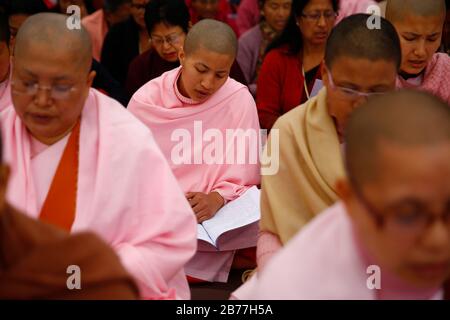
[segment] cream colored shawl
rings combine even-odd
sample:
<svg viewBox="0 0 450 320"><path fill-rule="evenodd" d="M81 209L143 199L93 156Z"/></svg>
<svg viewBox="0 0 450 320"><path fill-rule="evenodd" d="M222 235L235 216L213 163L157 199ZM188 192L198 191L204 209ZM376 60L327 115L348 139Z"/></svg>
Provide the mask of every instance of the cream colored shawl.
<svg viewBox="0 0 450 320"><path fill-rule="evenodd" d="M262 175L261 212L261 230L271 232L277 235L284 245L301 228L317 214L333 204L338 198L334 188L337 180L345 175L341 148L333 119L328 113L326 101L327 97L325 87L317 96L279 118L274 126L266 148L269 156L273 156L270 151L275 140L275 134L273 130L279 129L279 171L274 175Z"/></svg>

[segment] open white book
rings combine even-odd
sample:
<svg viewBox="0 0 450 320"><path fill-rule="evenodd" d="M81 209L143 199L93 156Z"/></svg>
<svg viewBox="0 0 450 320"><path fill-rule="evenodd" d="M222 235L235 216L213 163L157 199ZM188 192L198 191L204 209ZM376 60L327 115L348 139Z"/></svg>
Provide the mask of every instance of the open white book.
<svg viewBox="0 0 450 320"><path fill-rule="evenodd" d="M248 190L238 198L228 203L218 211L214 217L197 225L198 239L198 251L225 251L241 249L256 246L260 215L260 190L255 186Z"/></svg>

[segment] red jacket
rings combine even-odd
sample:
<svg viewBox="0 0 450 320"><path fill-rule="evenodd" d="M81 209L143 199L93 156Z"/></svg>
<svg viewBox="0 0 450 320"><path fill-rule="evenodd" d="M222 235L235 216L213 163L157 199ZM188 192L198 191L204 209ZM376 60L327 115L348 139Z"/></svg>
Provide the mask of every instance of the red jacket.
<svg viewBox="0 0 450 320"><path fill-rule="evenodd" d="M261 128L266 129L271 129L276 120L282 115L297 106L303 103L307 100L304 88L304 81L301 62L298 56L289 54L286 47L280 47L269 52L265 58L258 76L257 83L257 98L256 100ZM308 90L311 91L314 84L314 81L308 84ZM321 78L320 69L313 80Z"/></svg>

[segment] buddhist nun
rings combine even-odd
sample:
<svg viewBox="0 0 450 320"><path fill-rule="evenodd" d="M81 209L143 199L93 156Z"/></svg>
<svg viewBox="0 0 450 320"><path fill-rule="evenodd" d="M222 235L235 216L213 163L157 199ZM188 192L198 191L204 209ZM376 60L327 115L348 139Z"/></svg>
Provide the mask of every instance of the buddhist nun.
<svg viewBox="0 0 450 320"><path fill-rule="evenodd" d="M9 175L9 167L2 162L2 145L0 136L0 299L135 299L139 297L137 287L120 263L119 259L112 249L92 233L83 232L75 235L71 235L55 227L28 217L18 211L8 204L5 198Z"/></svg>
<svg viewBox="0 0 450 320"><path fill-rule="evenodd" d="M400 73L397 82L398 88L413 88L428 91L450 103L450 57L444 53L436 53L440 46L443 34L443 30L446 17L446 9L445 0L388 0L386 10L386 17L395 27L399 35L402 49L402 63Z"/></svg>
<svg viewBox="0 0 450 320"><path fill-rule="evenodd" d="M206 19L197 23L188 33L183 47L179 53L180 67L168 72L146 84L136 92L127 107L134 115L150 128L170 165L197 218L198 224L211 219L224 204L237 198L252 186L259 184L259 124L255 103L247 87L229 77L231 67L236 56L237 46L236 36L231 28L225 24L216 20ZM197 272L190 275L205 280L214 280L213 271L206 277L202 268L196 267ZM214 257L214 263L229 267L232 264ZM233 252L226 252L228 261L233 258ZM213 262L208 266L213 268Z"/></svg>
<svg viewBox="0 0 450 320"><path fill-rule="evenodd" d="M392 93L372 100L354 112L346 128L345 139L346 178L339 179L336 184L337 191L342 201L325 210L295 235L289 243L259 272L233 294L234 299L356 299L372 300L383 299L444 299L445 283L450 277L450 109L448 104L426 92L406 91Z"/></svg>
<svg viewBox="0 0 450 320"><path fill-rule="evenodd" d="M358 14L349 17L340 22L331 33L326 46L325 59L322 69L324 87L318 95L300 107L288 112L275 123L276 132L271 132L266 153L279 162L278 171L262 176L261 208L262 212L257 256L258 268L262 268L271 255L290 240L294 234L316 215L337 201L338 197L335 187L335 181L345 176L342 151L344 130L349 116L353 110L366 101L369 97L379 95L394 89L397 73L401 59L400 44L394 27L382 17L380 21L381 28L369 29L366 24L370 15ZM276 158L270 151L275 149L273 144L279 145L279 153ZM269 162L262 159L263 167Z"/></svg>
<svg viewBox="0 0 450 320"><path fill-rule="evenodd" d="M89 34L82 28L72 30L66 27L66 16L60 14L44 13L29 17L20 28L16 39L14 57L14 67L11 81L13 108L8 108L0 114L4 141L5 161L11 166L11 177L7 197L11 204L32 217L49 223L71 232L88 230L96 233L115 249L128 272L135 278L140 289L142 298L155 299L189 298L189 291L183 267L195 252L196 244L195 218L168 165L148 129L114 100L90 87L96 72L90 71L92 50Z"/></svg>

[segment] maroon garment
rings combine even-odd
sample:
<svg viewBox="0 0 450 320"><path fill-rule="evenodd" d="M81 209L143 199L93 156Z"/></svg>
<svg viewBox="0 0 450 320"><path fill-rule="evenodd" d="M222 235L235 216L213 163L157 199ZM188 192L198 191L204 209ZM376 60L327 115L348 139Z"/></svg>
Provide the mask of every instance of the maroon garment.
<svg viewBox="0 0 450 320"><path fill-rule="evenodd" d="M282 47L272 50L267 54L262 65L257 81L257 98L256 100L261 128L266 129L271 129L276 120L282 115L303 103L306 102L307 98L304 88L304 79L302 73L302 67L300 59L295 55L289 54L286 47ZM308 91L311 92L315 80L321 78L320 67L314 78L308 84Z"/></svg>
<svg viewBox="0 0 450 320"><path fill-rule="evenodd" d="M127 93L131 96L141 87L146 83L151 80L158 77L164 73L178 67L180 62L169 62L161 58L155 50L148 50L135 58L130 65L126 82L126 87ZM244 75L238 63L235 60L230 71L230 77L239 82L245 85L247 85Z"/></svg>
<svg viewBox="0 0 450 320"><path fill-rule="evenodd" d="M142 86L149 81L153 79L158 77L165 72L173 69L179 66L179 62L169 62L161 58L157 52L153 50L148 50L136 57L130 64L126 81L125 85L127 92L130 97Z"/></svg>

